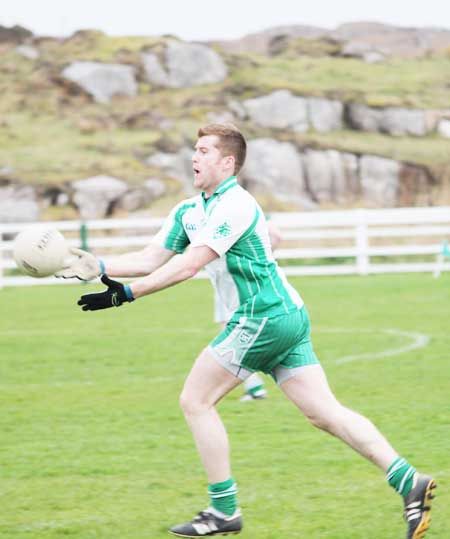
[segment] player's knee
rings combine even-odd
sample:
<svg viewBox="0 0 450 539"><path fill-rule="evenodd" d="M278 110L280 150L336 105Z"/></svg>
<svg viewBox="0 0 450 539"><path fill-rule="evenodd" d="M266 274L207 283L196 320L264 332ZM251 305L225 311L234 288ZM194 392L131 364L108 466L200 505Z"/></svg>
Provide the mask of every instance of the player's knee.
<svg viewBox="0 0 450 539"><path fill-rule="evenodd" d="M321 430L328 431L330 431L331 425L330 421L325 417L322 415L308 415L307 418L310 423L315 427Z"/></svg>
<svg viewBox="0 0 450 539"><path fill-rule="evenodd" d="M337 430L340 423L340 415L339 410L340 406L337 406L330 409L325 408L321 408L317 409L305 414L309 422L315 427L321 430L328 432L333 433Z"/></svg>
<svg viewBox="0 0 450 539"><path fill-rule="evenodd" d="M184 415L187 416L194 416L202 412L203 408L202 404L195 393L191 392L184 388L180 395L179 399L179 403Z"/></svg>

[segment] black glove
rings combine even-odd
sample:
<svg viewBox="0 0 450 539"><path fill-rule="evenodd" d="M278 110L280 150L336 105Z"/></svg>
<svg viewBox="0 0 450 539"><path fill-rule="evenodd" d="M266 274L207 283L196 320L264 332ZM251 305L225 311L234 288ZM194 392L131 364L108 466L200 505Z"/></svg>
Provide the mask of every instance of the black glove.
<svg viewBox="0 0 450 539"><path fill-rule="evenodd" d="M91 311L121 306L125 302L130 302L134 300L132 293L128 285L123 285L122 283L112 280L105 274L101 276L101 280L108 288L103 292L83 295L78 301L78 305L82 305L82 310L85 311L91 310Z"/></svg>

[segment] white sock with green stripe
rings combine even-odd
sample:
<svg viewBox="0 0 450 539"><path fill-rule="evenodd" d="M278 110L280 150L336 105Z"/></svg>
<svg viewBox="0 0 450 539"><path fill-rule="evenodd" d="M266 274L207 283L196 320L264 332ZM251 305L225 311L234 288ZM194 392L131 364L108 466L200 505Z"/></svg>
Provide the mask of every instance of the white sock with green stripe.
<svg viewBox="0 0 450 539"><path fill-rule="evenodd" d="M397 457L387 470L386 475L388 483L400 494L404 497L408 495L412 488L414 475L416 473L416 469L411 465L402 457Z"/></svg>
<svg viewBox="0 0 450 539"><path fill-rule="evenodd" d="M250 377L245 380L244 384L245 392L253 396L259 396L265 393L264 382L261 377L257 373L253 373Z"/></svg>
<svg viewBox="0 0 450 539"><path fill-rule="evenodd" d="M217 511L226 515L231 515L236 511L237 505L237 486L233 478L231 478L225 481L208 485L208 492L211 502L211 506Z"/></svg>

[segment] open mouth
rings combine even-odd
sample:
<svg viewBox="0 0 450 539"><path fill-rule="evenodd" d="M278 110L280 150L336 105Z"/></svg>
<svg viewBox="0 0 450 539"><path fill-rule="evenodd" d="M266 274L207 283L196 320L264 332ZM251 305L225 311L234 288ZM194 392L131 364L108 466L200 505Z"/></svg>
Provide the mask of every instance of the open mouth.
<svg viewBox="0 0 450 539"><path fill-rule="evenodd" d="M193 170L195 175L199 174L200 170L199 169L194 167Z"/></svg>

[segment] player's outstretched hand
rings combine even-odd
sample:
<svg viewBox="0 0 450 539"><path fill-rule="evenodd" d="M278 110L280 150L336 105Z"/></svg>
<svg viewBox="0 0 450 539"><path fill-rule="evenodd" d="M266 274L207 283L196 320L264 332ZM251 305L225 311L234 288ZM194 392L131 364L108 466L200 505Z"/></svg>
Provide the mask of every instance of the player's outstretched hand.
<svg viewBox="0 0 450 539"><path fill-rule="evenodd" d="M72 278L78 278L79 280L88 281L93 279L100 275L101 273L100 263L96 257L87 251L71 247L70 252L72 256L65 260L63 268L55 274L56 277L65 279Z"/></svg>
<svg viewBox="0 0 450 539"><path fill-rule="evenodd" d="M104 292L98 293L88 294L81 296L77 303L82 306L82 310L85 311L91 310L91 311L121 306L125 302L130 302L134 300L132 293L128 285L123 285L122 283L112 280L106 274L102 275L101 280L108 288Z"/></svg>

